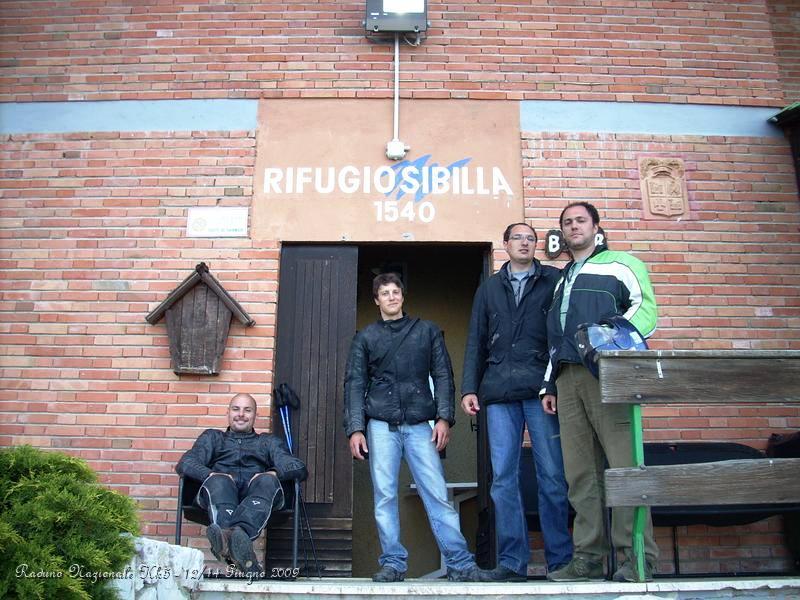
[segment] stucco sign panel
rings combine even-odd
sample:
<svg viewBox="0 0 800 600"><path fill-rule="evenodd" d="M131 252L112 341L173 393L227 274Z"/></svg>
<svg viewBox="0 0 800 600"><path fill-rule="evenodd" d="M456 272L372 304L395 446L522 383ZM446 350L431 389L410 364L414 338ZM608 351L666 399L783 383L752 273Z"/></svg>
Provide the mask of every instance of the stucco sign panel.
<svg viewBox="0 0 800 600"><path fill-rule="evenodd" d="M263 100L259 106L256 171L251 235L255 238L292 241L496 241L506 224L523 219L518 104L511 102L407 100L401 102L400 137L411 149L403 161L391 161L384 156L385 144L392 136L392 100Z"/></svg>

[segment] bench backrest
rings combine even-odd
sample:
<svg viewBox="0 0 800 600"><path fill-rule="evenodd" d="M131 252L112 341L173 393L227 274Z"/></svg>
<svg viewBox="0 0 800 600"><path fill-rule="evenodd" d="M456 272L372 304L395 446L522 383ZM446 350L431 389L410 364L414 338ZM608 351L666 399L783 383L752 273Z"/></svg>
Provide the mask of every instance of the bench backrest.
<svg viewBox="0 0 800 600"><path fill-rule="evenodd" d="M703 350L669 351L648 350L644 351L602 353L599 366L602 401L606 403L649 404L733 404L800 403L800 351L731 351ZM800 459L753 459L694 464L608 469L605 474L607 506L651 506L725 504L800 503Z"/></svg>

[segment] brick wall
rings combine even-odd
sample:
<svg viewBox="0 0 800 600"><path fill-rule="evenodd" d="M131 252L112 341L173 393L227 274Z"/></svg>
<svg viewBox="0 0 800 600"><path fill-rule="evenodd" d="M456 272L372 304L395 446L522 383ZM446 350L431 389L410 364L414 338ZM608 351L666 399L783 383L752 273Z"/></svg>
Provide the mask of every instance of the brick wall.
<svg viewBox="0 0 800 600"><path fill-rule="evenodd" d="M392 45L370 43L363 34L364 3L319 1L299 4L191 0L133 2L64 0L35 2L5 1L2 10L3 53L0 62L1 101L259 97L388 97L392 91ZM430 27L426 41L419 47L402 46L402 85L404 97L434 98L603 100L783 106L784 100L766 3L758 1L702 2L631 0L610 3L599 0L571 0L555 3L465 1L457 3L429 2Z"/></svg>
<svg viewBox="0 0 800 600"><path fill-rule="evenodd" d="M660 349L800 349L800 249L797 244L800 210L789 149L782 140L680 136L523 133L523 160L526 213L541 235L555 224L562 208L569 201L589 200L597 206L612 249L632 252L647 263L660 309L659 327L649 346ZM784 405L741 407L718 405L646 407L643 415L646 441L734 441L764 449L770 433L800 429L800 407ZM702 526L678 527L682 572L737 572L785 570L790 563L782 537L779 517L748 526L717 528ZM680 157L684 159L691 215L683 220L642 220L638 164L641 156ZM659 529L656 537L662 552L660 572L671 572L672 543L669 530Z"/></svg>
<svg viewBox="0 0 800 600"><path fill-rule="evenodd" d="M251 201L255 143L253 131L227 133L18 135L4 138L0 147L4 183L0 255L2 360L0 445L27 444L67 451L90 460L102 481L139 500L145 534L170 539L176 482L172 466L202 428L218 426L231 393L249 390L265 403L271 385L278 261L278 244L240 239L185 239L186 207L202 205L248 205ZM613 248L632 251L648 262L661 308L660 328L652 345L661 348L800 348L800 254L796 242L800 211L787 146L779 139L543 134L523 133L526 213L540 232L553 226L565 202L584 198L597 203ZM259 324L250 329L233 324L220 377L175 376L170 369L165 327L147 325L143 317L202 259ZM644 423L650 440L734 440L763 448L770 432L800 428L800 410L783 406L743 408L715 407L650 407ZM776 519L753 526L720 530L695 527L681 529L684 570L770 570L787 564ZM686 221L641 221L637 158L646 155L679 156L686 162L691 215ZM662 570L668 571L670 540L662 530L658 537L665 554ZM201 529L188 527L187 534L198 535Z"/></svg>
<svg viewBox="0 0 800 600"><path fill-rule="evenodd" d="M633 252L647 263L660 308L659 328L649 344L657 349L800 349L800 249L797 245L800 209L789 149L783 141L752 138L709 138L686 136L547 134L524 132L523 141L526 212L541 233L552 227L566 202L582 200L594 202L601 214L601 221L613 249ZM646 429L650 440L736 440L763 448L772 429L800 429L800 410L784 407L735 408L723 406L686 408L647 408ZM643 220L638 163L645 156L681 157L685 163L690 215L684 220Z"/></svg>
<svg viewBox="0 0 800 600"><path fill-rule="evenodd" d="M785 105L800 101L800 0L770 0L768 4L772 25L775 51L779 69L779 78L784 90Z"/></svg>
<svg viewBox="0 0 800 600"><path fill-rule="evenodd" d="M2 361L0 446L27 444L66 451L89 460L104 482L140 501L145 535L169 537L177 480L172 467L203 427L218 427L232 393L248 391L265 401L271 387L278 261L278 246L266 242L255 248L249 239L185 239L187 206L250 205L255 149L254 131L226 133L23 135L3 138L0 150L4 191L0 252ZM215 276L258 322L248 330L233 321L220 377L176 376L171 372L165 322L151 327L143 318L201 261L207 261ZM261 427L269 427L269 418L262 418Z"/></svg>
<svg viewBox="0 0 800 600"><path fill-rule="evenodd" d="M248 390L262 401L261 427L270 428L267 391L271 388L279 247L273 240L184 238L187 206L250 205L255 152L255 132L119 133L0 136L0 446L25 443L66 451L89 460L103 481L138 500L145 534L170 540L176 489L172 466L202 428L219 425L231 393ZM654 348L800 348L800 208L786 141L749 138L661 137L641 135L576 135L523 133L526 215L540 232L551 228L566 201L585 199L597 203L614 248L633 251L648 263L662 310ZM429 37L420 47L401 47L404 98L600 100L781 106L798 99L796 2L676 2L576 0L556 3L484 2L470 0L457 4L431 2ZM3 1L0 13L0 101L28 101L266 97L390 97L392 47L368 42L362 30L363 2L272 3L146 2L45 0L38 2ZM233 323L219 378L175 376L170 369L165 325L149 326L143 318L202 260L258 323L252 329ZM651 440L735 440L763 448L769 432L800 428L799 410L783 406L734 409L720 407L649 408L644 422ZM776 519L741 528L681 528L685 570L767 570L787 565ZM641 221L638 156L678 156L686 162L691 215L682 221ZM668 561L671 541L660 531L659 542Z"/></svg>

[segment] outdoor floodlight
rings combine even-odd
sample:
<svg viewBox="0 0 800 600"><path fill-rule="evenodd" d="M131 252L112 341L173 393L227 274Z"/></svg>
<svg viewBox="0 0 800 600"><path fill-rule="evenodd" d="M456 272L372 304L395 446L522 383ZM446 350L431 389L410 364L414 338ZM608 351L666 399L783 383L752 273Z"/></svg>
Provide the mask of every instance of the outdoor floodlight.
<svg viewBox="0 0 800 600"><path fill-rule="evenodd" d="M366 18L364 23L366 30L371 32L416 33L425 31L427 27L427 0L366 0Z"/></svg>

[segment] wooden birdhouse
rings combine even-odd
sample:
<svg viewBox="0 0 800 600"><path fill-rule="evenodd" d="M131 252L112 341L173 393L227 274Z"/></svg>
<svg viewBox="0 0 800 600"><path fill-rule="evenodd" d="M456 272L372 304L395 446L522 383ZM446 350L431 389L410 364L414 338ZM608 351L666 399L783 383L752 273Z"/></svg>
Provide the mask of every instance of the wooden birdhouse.
<svg viewBox="0 0 800 600"><path fill-rule="evenodd" d="M218 375L232 316L236 317L246 328L256 323L239 304L210 273L206 264L201 262L195 267L195 271L170 293L166 299L146 317L147 322L154 325L165 315L173 370L177 374Z"/></svg>

